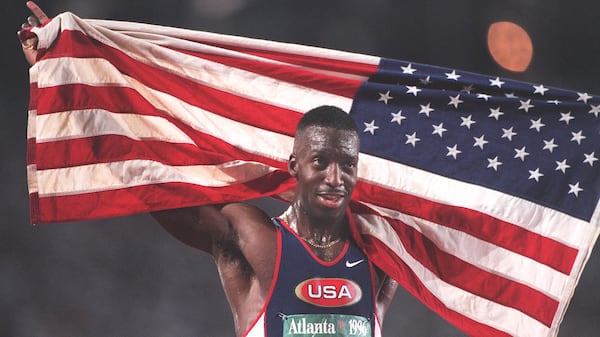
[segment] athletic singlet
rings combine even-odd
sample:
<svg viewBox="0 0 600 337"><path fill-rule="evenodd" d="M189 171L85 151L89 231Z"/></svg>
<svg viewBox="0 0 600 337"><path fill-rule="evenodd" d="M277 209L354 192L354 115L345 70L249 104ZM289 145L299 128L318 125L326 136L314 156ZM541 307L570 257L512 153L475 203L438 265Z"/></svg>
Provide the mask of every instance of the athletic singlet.
<svg viewBox="0 0 600 337"><path fill-rule="evenodd" d="M277 263L270 292L261 313L244 336L251 337L381 337L380 322L375 312L373 277L373 267L359 248L350 239L345 245L341 253L334 261L326 262L319 259L296 233L292 231L286 223L277 219L272 219L278 230L278 250Z"/></svg>

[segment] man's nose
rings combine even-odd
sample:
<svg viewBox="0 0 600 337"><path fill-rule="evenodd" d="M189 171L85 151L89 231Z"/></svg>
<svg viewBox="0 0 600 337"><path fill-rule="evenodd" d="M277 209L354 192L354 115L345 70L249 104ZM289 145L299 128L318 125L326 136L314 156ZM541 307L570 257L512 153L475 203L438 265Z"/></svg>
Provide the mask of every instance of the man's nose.
<svg viewBox="0 0 600 337"><path fill-rule="evenodd" d="M328 167L326 171L326 174L325 181L328 185L336 187L342 185L341 172L339 165L339 164L335 163L331 163Z"/></svg>

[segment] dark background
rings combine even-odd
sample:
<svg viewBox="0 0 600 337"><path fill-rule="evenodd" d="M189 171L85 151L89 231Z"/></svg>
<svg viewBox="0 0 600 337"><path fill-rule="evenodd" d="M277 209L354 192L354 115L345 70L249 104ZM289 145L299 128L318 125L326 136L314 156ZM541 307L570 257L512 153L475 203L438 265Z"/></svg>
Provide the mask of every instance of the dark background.
<svg viewBox="0 0 600 337"><path fill-rule="evenodd" d="M28 14L24 1L3 0L2 37L3 41L0 139L0 190L0 336L33 337L88 336L233 336L232 319L218 280L218 275L210 258L179 243L168 235L147 215L88 222L33 226L29 224L25 161L26 117L28 94L28 66L24 60L15 33ZM331 0L272 0L129 0L39 0L38 4L51 16L69 10L82 17L138 21L326 47L513 78L595 94L600 93L600 2L571 0L469 1ZM561 328L560 337L600 337L600 252L596 248L584 272ZM525 73L504 72L489 56L485 40L488 26L499 19L517 22L530 33L534 46L534 61ZM437 337L465 336L400 290L384 325L384 336Z"/></svg>

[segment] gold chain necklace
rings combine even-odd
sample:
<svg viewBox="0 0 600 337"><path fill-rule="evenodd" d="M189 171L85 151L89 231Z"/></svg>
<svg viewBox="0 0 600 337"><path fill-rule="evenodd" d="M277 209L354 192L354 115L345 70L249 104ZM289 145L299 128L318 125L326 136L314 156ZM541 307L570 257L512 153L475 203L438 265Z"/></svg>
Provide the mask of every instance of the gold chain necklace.
<svg viewBox="0 0 600 337"><path fill-rule="evenodd" d="M310 239L306 239L302 237L301 238L301 239L311 246L315 248L321 249L325 249L330 248L341 241L341 238L328 242L330 243L324 244L318 244L314 242Z"/></svg>
<svg viewBox="0 0 600 337"><path fill-rule="evenodd" d="M292 210L291 206L280 216L300 238L305 242L311 246L318 249L326 249L330 248L341 241L341 237L326 244L320 244L316 243L311 239L306 239L300 236L295 221L291 221L291 214Z"/></svg>

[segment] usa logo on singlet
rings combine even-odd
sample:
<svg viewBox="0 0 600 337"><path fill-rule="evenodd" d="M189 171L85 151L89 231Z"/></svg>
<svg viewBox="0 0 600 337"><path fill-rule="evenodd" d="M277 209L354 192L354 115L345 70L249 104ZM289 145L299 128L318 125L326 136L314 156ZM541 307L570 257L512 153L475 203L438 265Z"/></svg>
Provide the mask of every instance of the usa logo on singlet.
<svg viewBox="0 0 600 337"><path fill-rule="evenodd" d="M350 280L339 278L310 278L298 284L295 289L296 296L303 301L321 307L338 307L349 306L358 302L362 297L362 291L358 284Z"/></svg>

